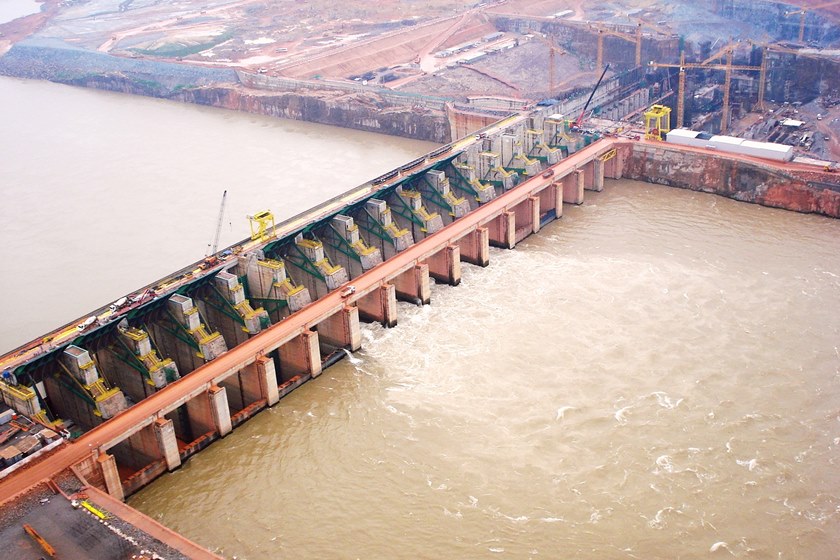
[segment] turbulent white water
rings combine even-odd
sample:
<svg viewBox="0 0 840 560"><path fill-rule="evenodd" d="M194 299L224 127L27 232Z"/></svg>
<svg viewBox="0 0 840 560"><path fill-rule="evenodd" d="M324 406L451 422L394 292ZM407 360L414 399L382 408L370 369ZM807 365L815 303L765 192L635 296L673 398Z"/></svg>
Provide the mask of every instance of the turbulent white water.
<svg viewBox="0 0 840 560"><path fill-rule="evenodd" d="M620 180L512 251L493 250L488 269L466 266L461 287L435 287L430 307L401 306L397 328L365 327L363 350L335 367L131 499L131 504L209 547L238 558L700 558L833 558L840 538L840 475L836 466L840 441L840 318L840 258L836 250L840 222L742 204L710 196Z"/></svg>

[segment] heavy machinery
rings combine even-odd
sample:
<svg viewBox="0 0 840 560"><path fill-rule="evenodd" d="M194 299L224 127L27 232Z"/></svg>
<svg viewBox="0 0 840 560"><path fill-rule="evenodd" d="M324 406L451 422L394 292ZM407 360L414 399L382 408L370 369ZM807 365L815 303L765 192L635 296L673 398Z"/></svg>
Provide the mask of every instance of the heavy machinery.
<svg viewBox="0 0 840 560"><path fill-rule="evenodd" d="M663 135L670 131L670 120L671 108L663 105L654 104L644 113L645 123L645 139L650 140L663 140Z"/></svg>
<svg viewBox="0 0 840 560"><path fill-rule="evenodd" d="M677 116L676 127L684 126L685 70L692 69L725 70L725 81L723 89L723 115L721 121L721 133L725 133L728 127L729 113L729 91L731 87L731 77L732 71L756 71L760 73L757 106L763 108L764 102L766 67L765 57L763 55L761 66L732 65L732 50L731 46L724 49L722 54L726 54L726 64L685 63L685 52L680 53L680 64L659 63L652 61L648 65L655 67L679 68L677 108Z"/></svg>
<svg viewBox="0 0 840 560"><path fill-rule="evenodd" d="M205 257L204 261L200 267L204 269L211 267L218 263L218 258L216 255L218 248L218 244L220 236L221 227L223 222L227 191L225 190L222 197L218 218L212 243L208 244L208 248Z"/></svg>
<svg viewBox="0 0 840 560"><path fill-rule="evenodd" d="M604 77L610 66L608 63L604 68L602 72L591 93L578 118L573 125L579 128L583 121L584 115Z"/></svg>

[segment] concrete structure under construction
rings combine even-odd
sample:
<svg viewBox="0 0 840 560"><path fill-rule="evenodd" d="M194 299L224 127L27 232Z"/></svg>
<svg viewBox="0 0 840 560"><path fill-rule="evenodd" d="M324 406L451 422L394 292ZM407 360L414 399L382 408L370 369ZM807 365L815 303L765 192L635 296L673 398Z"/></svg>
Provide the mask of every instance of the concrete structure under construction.
<svg viewBox="0 0 840 560"><path fill-rule="evenodd" d="M43 480L54 480L69 469L78 479L119 501L186 460L248 419L362 344L360 321L378 322L390 328L398 324L397 300L429 304L431 280L453 286L460 284L462 262L487 267L490 246L511 249L548 222L562 217L564 204L583 204L586 190L603 190L606 179L623 177L711 192L761 204L840 217L840 178L817 166L657 141L638 140L633 132L602 137L591 131L573 130L574 124L558 115L557 106L507 118L484 130L425 155L309 212L306 216L274 227L219 253L215 261L196 263L125 298L125 305L106 307L0 358L5 374L0 386L5 403L57 430L74 431L78 437L57 447L50 457L0 481L0 501L8 500Z"/></svg>

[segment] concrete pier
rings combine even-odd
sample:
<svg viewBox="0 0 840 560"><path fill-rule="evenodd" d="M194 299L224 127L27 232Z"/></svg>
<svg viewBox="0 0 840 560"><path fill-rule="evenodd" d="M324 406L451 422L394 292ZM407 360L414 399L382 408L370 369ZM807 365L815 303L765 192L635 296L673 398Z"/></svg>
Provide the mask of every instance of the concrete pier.
<svg viewBox="0 0 840 560"><path fill-rule="evenodd" d="M489 230L485 227L478 227L474 230L469 232L458 241L461 261L471 264L484 267L489 266Z"/></svg>
<svg viewBox="0 0 840 560"><path fill-rule="evenodd" d="M154 431L157 441L159 449L166 463L167 470L171 471L181 466L181 463L173 421L163 418L157 418L154 424Z"/></svg>
<svg viewBox="0 0 840 560"><path fill-rule="evenodd" d="M347 270L341 266L332 263L325 252L323 243L318 239L304 238L302 234L296 237L293 244L286 249L285 262L295 270L297 279L305 286L314 298L320 298L347 282L349 278Z"/></svg>
<svg viewBox="0 0 840 560"><path fill-rule="evenodd" d="M539 197L535 196L531 196L519 204L514 207L515 241L517 243L521 241L531 234L539 231L540 227L540 210Z"/></svg>
<svg viewBox="0 0 840 560"><path fill-rule="evenodd" d="M328 226L322 229L320 239L324 242L331 261L347 270L350 278L354 278L369 270L383 261L382 254L377 246L368 245L361 236L359 227L351 216L339 215L333 218Z"/></svg>
<svg viewBox="0 0 840 560"><path fill-rule="evenodd" d="M352 306L346 306L318 323L316 327L320 344L329 346L328 352L338 348L343 348L351 351L355 351L361 348L361 334L359 320L360 312L358 307Z"/></svg>
<svg viewBox="0 0 840 560"><path fill-rule="evenodd" d="M429 265L425 263L420 263L395 276L391 281L395 287L397 297L402 300L425 305L430 303L430 278Z"/></svg>
<svg viewBox="0 0 840 560"><path fill-rule="evenodd" d="M377 247L385 260L390 258L414 244L414 238L409 228L400 227L393 219L392 211L386 201L378 199L370 199L365 204L355 215L356 223L361 228L361 234L369 246Z"/></svg>
<svg viewBox="0 0 840 560"><path fill-rule="evenodd" d="M550 186L540 191L537 196L539 197L540 221L541 223L562 217L563 213L563 186L562 182L557 182L553 181Z"/></svg>
<svg viewBox="0 0 840 560"><path fill-rule="evenodd" d="M283 381L286 381L297 375L305 374L314 378L321 374L322 366L320 357L318 333L315 331L307 330L279 347L280 374Z"/></svg>
<svg viewBox="0 0 840 560"><path fill-rule="evenodd" d="M237 267L238 274L246 276L251 296L255 303L267 311L272 322L277 322L308 304L312 302L309 290L304 285L297 285L287 276L285 264L282 260L266 259L260 251L240 257Z"/></svg>
<svg viewBox="0 0 840 560"><path fill-rule="evenodd" d="M584 200L584 173L580 170L573 170L572 172L562 178L563 190L563 203L582 204Z"/></svg>
<svg viewBox="0 0 840 560"><path fill-rule="evenodd" d="M440 214L428 210L424 204L422 195L419 191L405 189L400 186L396 188L393 195L390 199L389 203L401 228L410 230L415 241L420 240L438 231L444 227L443 220Z"/></svg>
<svg viewBox="0 0 840 560"><path fill-rule="evenodd" d="M125 500L125 495L114 456L106 453L101 453L96 460L97 465L103 479L105 488L109 495L121 501Z"/></svg>
<svg viewBox="0 0 840 560"><path fill-rule="evenodd" d="M357 299L357 304L359 311L359 316L364 320L372 322L379 322L384 326L390 328L397 325L396 290L394 284L384 284L368 293L363 295Z"/></svg>
<svg viewBox="0 0 840 560"><path fill-rule="evenodd" d="M461 277L460 250L459 245L451 244L444 247L440 250L428 257L427 262L430 276L438 282L454 286L460 285Z"/></svg>
<svg viewBox="0 0 840 560"><path fill-rule="evenodd" d="M489 238L489 244L498 247L508 249L514 249L516 242L516 213L512 211L504 211L494 218L487 226Z"/></svg>

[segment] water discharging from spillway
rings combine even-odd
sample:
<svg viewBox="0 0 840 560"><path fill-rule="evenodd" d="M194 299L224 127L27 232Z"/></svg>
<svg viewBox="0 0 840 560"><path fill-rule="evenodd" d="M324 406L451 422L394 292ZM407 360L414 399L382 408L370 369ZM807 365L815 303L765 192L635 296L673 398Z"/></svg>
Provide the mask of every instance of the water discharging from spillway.
<svg viewBox="0 0 840 560"><path fill-rule="evenodd" d="M364 348L130 499L131 504L213 550L242 559L469 558L834 558L840 538L840 251L840 221L762 208L716 197L626 181L612 182L580 208L566 208L566 216L510 251L493 250L489 268L466 267L459 287L434 286L430 307L401 306L397 328L364 327Z"/></svg>

